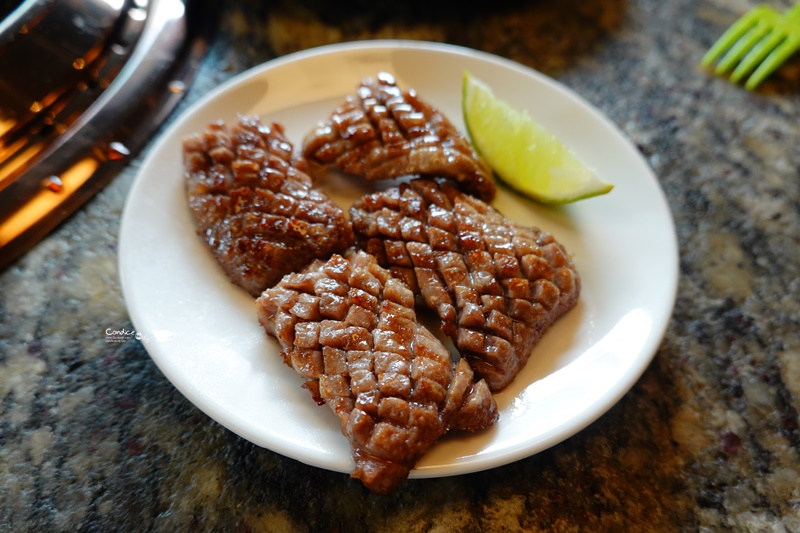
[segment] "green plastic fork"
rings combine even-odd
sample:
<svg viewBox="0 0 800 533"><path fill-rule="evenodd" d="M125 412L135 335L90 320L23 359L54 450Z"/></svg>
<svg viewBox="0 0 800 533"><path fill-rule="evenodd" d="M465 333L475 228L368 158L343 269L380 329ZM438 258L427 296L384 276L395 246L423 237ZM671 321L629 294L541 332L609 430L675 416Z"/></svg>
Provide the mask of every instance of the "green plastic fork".
<svg viewBox="0 0 800 533"><path fill-rule="evenodd" d="M800 48L800 3L797 3L783 15L768 6L757 6L738 19L712 46L700 62L705 66L710 66L719 59L713 72L719 75L723 75L736 65L730 77L731 81L737 83L752 72L744 85L746 89L753 90L766 78L782 65L790 56Z"/></svg>

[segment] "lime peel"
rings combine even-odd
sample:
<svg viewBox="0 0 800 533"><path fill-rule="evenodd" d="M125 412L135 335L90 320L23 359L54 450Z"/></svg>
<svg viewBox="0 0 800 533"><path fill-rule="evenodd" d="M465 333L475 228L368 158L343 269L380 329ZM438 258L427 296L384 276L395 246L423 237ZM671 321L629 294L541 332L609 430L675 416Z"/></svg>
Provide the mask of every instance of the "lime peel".
<svg viewBox="0 0 800 533"><path fill-rule="evenodd" d="M518 110L496 96L489 86L465 70L462 85L462 112L468 135L475 149L493 169L498 179L520 193L543 203L567 203L608 193L613 189L613 185L603 180L572 151L550 132L532 119L525 110Z"/></svg>

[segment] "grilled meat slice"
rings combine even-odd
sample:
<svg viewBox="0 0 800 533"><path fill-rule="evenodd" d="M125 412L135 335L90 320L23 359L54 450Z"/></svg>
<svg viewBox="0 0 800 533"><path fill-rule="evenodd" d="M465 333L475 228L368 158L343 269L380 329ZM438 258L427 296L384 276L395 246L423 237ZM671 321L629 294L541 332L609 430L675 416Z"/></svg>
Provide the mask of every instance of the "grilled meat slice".
<svg viewBox="0 0 800 533"><path fill-rule="evenodd" d="M388 190L367 195L349 209L357 243L397 277L406 281L418 297L418 304L426 305L438 314L444 332L451 337L463 357L468 359L477 375L484 378L493 391L503 390L525 364L535 344L556 319L575 305L580 291L580 279L572 261L562 246L550 235L536 228L514 224L484 202L460 192L445 180L418 179Z"/></svg>
<svg viewBox="0 0 800 533"><path fill-rule="evenodd" d="M288 275L257 299L259 322L280 344L285 362L306 380L305 386L318 402L327 404L340 419L342 432L349 440L356 467L352 474L375 493L388 494L404 481L418 460L442 434L450 430L479 430L492 425L498 417L497 406L485 382L474 382L471 367L464 358L455 363L450 353L436 337L417 322L412 291L375 262L375 258L361 251L351 250L344 257L335 253L328 261L316 260L301 272Z"/></svg>
<svg viewBox="0 0 800 533"><path fill-rule="evenodd" d="M277 283L283 275L298 270L316 258L325 258L352 245L353 234L344 212L322 193L312 187L312 180L303 169L304 164L293 157L293 147L285 136L281 125L266 126L255 116L242 116L230 127L221 122L212 123L205 131L187 137L182 144L186 192L197 230L211 248L217 261L231 280L256 297L265 289Z"/></svg>
<svg viewBox="0 0 800 533"><path fill-rule="evenodd" d="M414 89L400 90L392 74L380 73L374 78L365 79L354 94L347 97L343 103L333 111L328 119L319 123L304 139L303 154L309 164L312 174L326 171L331 166L345 173L363 177L368 181L382 180L412 175L439 176L454 179L463 190L491 202L496 192L491 169L476 153L469 142L443 114L421 99Z"/></svg>

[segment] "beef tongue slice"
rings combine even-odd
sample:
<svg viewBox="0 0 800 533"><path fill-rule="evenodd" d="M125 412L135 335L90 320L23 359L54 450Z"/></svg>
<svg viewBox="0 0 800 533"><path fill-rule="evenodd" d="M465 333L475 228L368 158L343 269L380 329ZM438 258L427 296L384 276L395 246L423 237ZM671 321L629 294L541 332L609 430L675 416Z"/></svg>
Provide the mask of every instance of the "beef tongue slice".
<svg viewBox="0 0 800 533"><path fill-rule="evenodd" d="M372 181L384 180L408 176L443 176L452 179L465 191L487 201L494 199L496 190L491 169L473 148L469 141L442 112L423 99L414 89L401 89L391 74L383 72L373 77L364 79L353 94L349 96L322 121L307 134L303 142L303 154L314 175L332 168Z"/></svg>
<svg viewBox="0 0 800 533"><path fill-rule="evenodd" d="M288 141L280 124L265 125L256 116L241 116L231 126L221 122L212 123L204 131L188 136L183 143L183 158L186 193L198 234L204 239L230 280L256 297L266 288L272 286L284 275L299 269L315 259L328 257L334 252L345 251L353 242L352 230L344 212L323 193L313 187L302 160L294 156L292 144Z"/></svg>
<svg viewBox="0 0 800 533"><path fill-rule="evenodd" d="M352 476L359 479L373 492L386 495L403 483L418 460L442 435L451 430L475 431L491 426L499 416L497 406L484 380L474 381L472 368L465 359L455 360L446 347L429 331L417 322L413 293L406 284L378 265L374 257L362 251L351 250L343 256L335 253L328 261L316 260L300 272L287 275L275 286L265 291L257 300L259 321L269 335L279 342L285 362L305 380L304 385L318 402L326 404L340 419L342 432L350 442L355 466Z"/></svg>
<svg viewBox="0 0 800 533"><path fill-rule="evenodd" d="M480 377L484 378L494 392L507 386L527 361L535 345L552 323L576 304L580 290L580 278L570 257L562 245L551 235L537 228L520 225L507 219L485 202L460 192L448 180L418 179L397 187L367 195L350 207L350 216L358 245L377 258L378 262L407 283L418 296L418 303L434 310L441 321L441 326Z"/></svg>

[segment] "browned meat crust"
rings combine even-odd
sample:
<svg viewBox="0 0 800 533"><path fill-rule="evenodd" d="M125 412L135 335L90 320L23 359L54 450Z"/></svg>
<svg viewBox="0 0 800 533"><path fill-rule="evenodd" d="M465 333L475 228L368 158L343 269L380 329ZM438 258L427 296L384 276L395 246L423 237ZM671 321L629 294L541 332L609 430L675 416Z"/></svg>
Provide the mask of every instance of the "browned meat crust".
<svg viewBox="0 0 800 533"><path fill-rule="evenodd" d="M348 248L353 242L352 230L342 210L322 193L312 188L311 178L293 162L293 149L279 124L267 126L254 116L241 116L230 128L221 122L212 123L205 131L186 138L183 144L183 157L187 194L198 232L210 246L218 262L232 281L256 297L266 288L275 284L283 275L300 269L316 258L324 258Z"/></svg>
<svg viewBox="0 0 800 533"><path fill-rule="evenodd" d="M406 285L376 263L375 258L361 251L350 250L345 257L335 254L327 261L316 260L302 272L288 275L257 299L259 320L267 332L279 342L286 363L306 380L305 386L319 402L327 404L340 418L342 431L351 444L355 467L352 476L360 479L373 493L388 494L404 481L418 460L440 436L449 430L478 430L492 425L498 417L497 405L484 381L473 382L473 373L467 361L462 359L455 363L445 346L416 320L413 293Z"/></svg>
<svg viewBox="0 0 800 533"><path fill-rule="evenodd" d="M350 207L350 215L357 242L396 276L405 280L418 296L420 302L434 310L440 318L444 332L452 338L462 356L468 359L477 375L483 377L494 392L504 388L525 364L534 345L556 319L575 305L580 291L580 279L570 258L562 246L550 235L536 228L518 225L508 220L486 203L460 192L445 180L418 179L389 190L368 195Z"/></svg>
<svg viewBox="0 0 800 533"><path fill-rule="evenodd" d="M464 191L488 201L492 200L496 191L491 169L476 153L469 142L443 114L421 99L413 89L402 91L391 74L381 73L375 77L364 80L354 95L348 96L344 102L332 112L328 120L322 122L305 137L303 152L313 174L334 167L346 173L363 177L369 181L389 179L412 175L439 176L454 179Z"/></svg>

